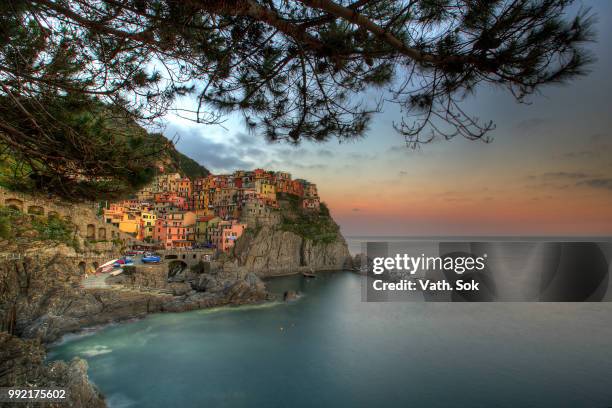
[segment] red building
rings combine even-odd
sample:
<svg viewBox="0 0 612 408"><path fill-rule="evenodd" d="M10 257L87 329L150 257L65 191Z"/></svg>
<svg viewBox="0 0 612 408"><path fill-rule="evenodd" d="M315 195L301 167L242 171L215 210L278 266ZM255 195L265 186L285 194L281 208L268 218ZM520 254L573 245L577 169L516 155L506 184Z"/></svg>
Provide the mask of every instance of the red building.
<svg viewBox="0 0 612 408"><path fill-rule="evenodd" d="M195 237L195 213L191 212L171 212L173 213L164 214L159 218L157 218L153 232L153 240L160 242L166 248L189 247L193 246L193 241Z"/></svg>

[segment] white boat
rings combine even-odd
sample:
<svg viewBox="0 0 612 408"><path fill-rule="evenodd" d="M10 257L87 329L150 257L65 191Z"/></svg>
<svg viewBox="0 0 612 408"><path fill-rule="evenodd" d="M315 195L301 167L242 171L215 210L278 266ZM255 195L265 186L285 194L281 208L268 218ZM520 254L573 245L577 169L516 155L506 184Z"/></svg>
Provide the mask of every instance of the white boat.
<svg viewBox="0 0 612 408"><path fill-rule="evenodd" d="M116 276L122 273L123 273L123 269L120 268L118 269L113 270L110 274L110 276Z"/></svg>
<svg viewBox="0 0 612 408"><path fill-rule="evenodd" d="M106 273L111 271L114 267L113 268L114 263L118 261L118 259L115 259L108 262L107 262L100 266L96 269L96 273Z"/></svg>

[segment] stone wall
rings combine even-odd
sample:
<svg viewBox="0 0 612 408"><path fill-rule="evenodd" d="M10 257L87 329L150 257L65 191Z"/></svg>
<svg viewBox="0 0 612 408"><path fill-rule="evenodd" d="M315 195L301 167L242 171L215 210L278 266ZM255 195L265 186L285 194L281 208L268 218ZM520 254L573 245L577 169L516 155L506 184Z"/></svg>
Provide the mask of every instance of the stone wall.
<svg viewBox="0 0 612 408"><path fill-rule="evenodd" d="M122 232L116 227L110 224L104 223L102 219L97 216L97 205L94 203L77 203L69 204L53 198L40 195L32 195L10 191L0 187L0 206L15 208L25 213L33 214L43 216L58 216L74 224L75 226L75 233L84 240L95 241L101 241L119 240L125 244L129 244L135 241L135 238L128 234Z"/></svg>

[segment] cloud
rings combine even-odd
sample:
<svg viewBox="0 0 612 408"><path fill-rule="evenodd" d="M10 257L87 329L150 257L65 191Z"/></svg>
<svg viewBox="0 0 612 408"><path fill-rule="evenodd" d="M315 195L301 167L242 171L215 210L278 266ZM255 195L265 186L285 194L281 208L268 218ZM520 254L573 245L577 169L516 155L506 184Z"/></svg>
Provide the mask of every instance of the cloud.
<svg viewBox="0 0 612 408"><path fill-rule="evenodd" d="M321 157L333 157L334 155L334 154L331 150L325 149L320 149L317 151L317 155Z"/></svg>
<svg viewBox="0 0 612 408"><path fill-rule="evenodd" d="M179 151L208 168L214 173L225 173L240 169L247 170L260 167L276 170L290 171L295 170L323 170L328 168L327 164L313 162L317 157L326 156L333 156L333 152L327 149L311 150L304 147L291 147L285 144L269 143L261 138L240 132L218 136L210 136L204 131L208 128L201 126L190 126L171 122L163 133L168 137L177 135L179 138L176 146Z"/></svg>
<svg viewBox="0 0 612 408"><path fill-rule="evenodd" d="M361 211L361 209L359 208L352 208L352 210L350 211L357 212Z"/></svg>
<svg viewBox="0 0 612 408"><path fill-rule="evenodd" d="M576 158L593 158L598 157L601 155L601 151L593 150L585 150L581 151L574 151L566 153L562 156L571 159Z"/></svg>
<svg viewBox="0 0 612 408"><path fill-rule="evenodd" d="M319 170L323 170L328 168L329 167L325 164L307 164L291 163L287 163L286 166L289 167L300 169Z"/></svg>
<svg viewBox="0 0 612 408"><path fill-rule="evenodd" d="M611 190L612 192L612 178L595 178L593 179L583 180L576 183L576 185L581 186L585 186L598 189L602 189Z"/></svg>
<svg viewBox="0 0 612 408"><path fill-rule="evenodd" d="M353 152L349 152L347 155L348 158L355 161L362 161L373 160L377 159L378 155L376 153L366 154L368 153Z"/></svg>
<svg viewBox="0 0 612 408"><path fill-rule="evenodd" d="M591 135L590 139L592 140L590 141L597 143L606 140L610 140L611 138L609 135L601 133L597 133L592 135Z"/></svg>
<svg viewBox="0 0 612 408"><path fill-rule="evenodd" d="M532 175L526 176L530 183L527 183L526 187L532 189L549 189L564 190L570 187L574 180L578 180L590 177L592 177L587 174L579 172L573 172L557 171L555 172L549 172L536 175Z"/></svg>
<svg viewBox="0 0 612 408"><path fill-rule="evenodd" d="M249 147L242 151L244 153L250 156L257 157L262 157L266 155L267 153L266 151L257 147Z"/></svg>
<svg viewBox="0 0 612 408"><path fill-rule="evenodd" d="M556 172L551 172L543 173L540 177L547 179L578 179L591 177L591 176L585 173L581 172L574 172L558 171Z"/></svg>
<svg viewBox="0 0 612 408"><path fill-rule="evenodd" d="M256 163L247 157L259 152L251 151L249 155L247 149L237 147L236 143L232 143L236 138L229 138L228 143L222 142L214 141L206 137L202 131L203 127L186 127L174 124L170 124L164 133L168 138L168 135L177 135L180 137L176 145L177 150L191 158L206 167L213 172L227 172L236 169L251 169Z"/></svg>
<svg viewBox="0 0 612 408"><path fill-rule="evenodd" d="M596 133L585 139L585 147L581 150L573 149L561 155L561 157L573 159L582 159L580 158L588 159L604 157L608 157L612 149L612 144L608 142L612 141L612 136L608 134Z"/></svg>
<svg viewBox="0 0 612 408"><path fill-rule="evenodd" d="M239 132L234 135L235 140L238 143L242 146L251 146L256 144L261 143L261 138L255 135L248 135L244 133L240 132Z"/></svg>
<svg viewBox="0 0 612 408"><path fill-rule="evenodd" d="M540 118L532 118L523 120L518 123L514 126L518 131L526 133L532 132L540 129L544 125L546 124L547 120Z"/></svg>

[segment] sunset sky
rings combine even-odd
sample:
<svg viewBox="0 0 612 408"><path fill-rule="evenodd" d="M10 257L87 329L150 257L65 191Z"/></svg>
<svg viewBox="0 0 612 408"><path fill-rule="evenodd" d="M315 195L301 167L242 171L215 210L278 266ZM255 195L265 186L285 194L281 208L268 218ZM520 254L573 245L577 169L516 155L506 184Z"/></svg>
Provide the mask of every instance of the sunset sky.
<svg viewBox="0 0 612 408"><path fill-rule="evenodd" d="M612 235L612 55L609 41L612 37L612 2L603 0L583 2L598 14L597 34L598 42L590 47L598 58L590 74L565 86L547 87L527 105L517 104L506 91L482 88L462 106L480 118L493 120L497 126L490 144L464 140L436 141L415 151L405 148L402 138L392 129L392 122L401 119L398 110L392 105L385 106L384 112L375 116L366 138L341 144L334 140L324 143L302 143L298 148L285 144L269 144L259 137L247 136L240 118L234 116L221 126L201 126L170 116L165 133L168 137L179 136L178 149L216 173L261 167L268 169L290 171L295 178L304 178L317 184L323 201L327 202L344 235Z"/></svg>

